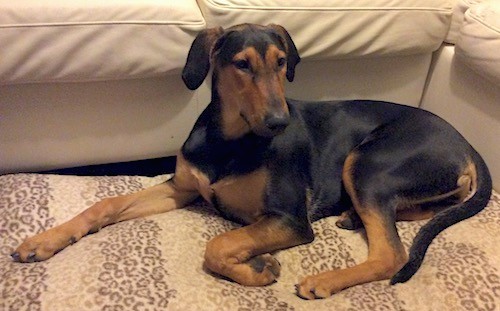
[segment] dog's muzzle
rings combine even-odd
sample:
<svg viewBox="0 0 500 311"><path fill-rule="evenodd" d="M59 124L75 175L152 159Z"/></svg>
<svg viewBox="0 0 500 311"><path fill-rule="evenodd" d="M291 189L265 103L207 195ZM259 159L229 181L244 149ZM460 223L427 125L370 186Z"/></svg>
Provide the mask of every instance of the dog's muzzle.
<svg viewBox="0 0 500 311"><path fill-rule="evenodd" d="M266 129L270 135L271 136L277 135L283 132L290 122L290 118L288 114L283 113L281 114L275 114L267 115L264 120L264 125L265 123Z"/></svg>

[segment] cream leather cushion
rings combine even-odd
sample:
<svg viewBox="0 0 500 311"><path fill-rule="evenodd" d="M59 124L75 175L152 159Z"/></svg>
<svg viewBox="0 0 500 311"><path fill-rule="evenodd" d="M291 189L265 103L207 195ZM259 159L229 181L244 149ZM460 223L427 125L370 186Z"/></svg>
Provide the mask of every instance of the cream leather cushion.
<svg viewBox="0 0 500 311"><path fill-rule="evenodd" d="M128 0L75 0L71 1L63 0L42 1L32 0L0 0L0 83L103 80L155 76L183 66L188 49L197 32L205 28L205 24L195 0L144 0L140 1Z"/></svg>
<svg viewBox="0 0 500 311"><path fill-rule="evenodd" d="M463 22L465 12L472 6L485 1L486 0L452 0L455 4L453 8L453 14L452 19L448 33L445 42L455 44L459 36L461 26Z"/></svg>
<svg viewBox="0 0 500 311"><path fill-rule="evenodd" d="M447 33L451 19L452 6L449 0L406 0L384 1L362 0L264 0L199 0L198 2L209 27L220 25L225 27L246 22L265 24L273 23L282 25L289 31L298 47L302 57L319 59L332 58L339 59L372 56L405 55L432 52L440 46Z"/></svg>
<svg viewBox="0 0 500 311"><path fill-rule="evenodd" d="M457 57L475 71L489 79L495 83L500 84L500 1L496 0L482 3L471 7L465 14L459 37L456 46L456 53Z"/></svg>

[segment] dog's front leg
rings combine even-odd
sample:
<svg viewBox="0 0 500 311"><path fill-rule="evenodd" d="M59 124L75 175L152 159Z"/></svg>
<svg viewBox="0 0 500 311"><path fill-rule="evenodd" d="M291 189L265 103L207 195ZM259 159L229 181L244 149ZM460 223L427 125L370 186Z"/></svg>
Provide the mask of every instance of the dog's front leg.
<svg viewBox="0 0 500 311"><path fill-rule="evenodd" d="M165 212L182 207L197 196L196 192L184 191L179 191L173 181L169 181L133 194L104 199L93 205L72 219L60 225L25 240L15 251L11 256L15 261L24 262L29 262L45 260L53 256L55 253L76 242L89 233L97 232L103 227L118 222Z"/></svg>
<svg viewBox="0 0 500 311"><path fill-rule="evenodd" d="M52 257L55 253L76 242L89 233L99 231L102 227L123 221L146 216L170 211L177 208L181 208L196 198L199 194L197 190L198 181L192 176L192 171L183 159L179 157L174 178L166 182L132 194L104 199L96 203L75 217L60 225L25 240L11 255L15 261L26 262L42 261Z"/></svg>
<svg viewBox="0 0 500 311"><path fill-rule="evenodd" d="M294 226L292 221L282 216L264 216L257 222L248 226L224 233L212 239L207 245L205 256L205 266L212 271L216 273L229 278L243 285L252 286L263 286L274 282L280 273L280 266L277 260L269 254L271 252L309 242L313 239L313 234L310 227L301 229Z"/></svg>

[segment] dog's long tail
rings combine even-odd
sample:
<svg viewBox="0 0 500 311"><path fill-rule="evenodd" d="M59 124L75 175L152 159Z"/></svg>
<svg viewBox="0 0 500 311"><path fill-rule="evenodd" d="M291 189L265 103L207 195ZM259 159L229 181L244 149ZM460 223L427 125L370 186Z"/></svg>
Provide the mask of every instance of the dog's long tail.
<svg viewBox="0 0 500 311"><path fill-rule="evenodd" d="M421 265L427 250L433 239L442 231L454 224L470 217L478 213L485 208L491 196L492 188L492 180L487 166L482 158L477 152L473 151L472 160L476 167L477 179L476 191L469 199L461 203L449 207L435 215L431 220L420 229L415 238L409 252L409 259L399 272L396 273L390 281L391 285L408 281L414 275Z"/></svg>

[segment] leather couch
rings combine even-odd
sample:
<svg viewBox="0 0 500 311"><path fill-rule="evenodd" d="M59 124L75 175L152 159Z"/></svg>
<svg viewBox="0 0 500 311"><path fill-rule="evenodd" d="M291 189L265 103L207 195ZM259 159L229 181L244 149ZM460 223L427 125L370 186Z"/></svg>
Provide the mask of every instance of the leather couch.
<svg viewBox="0 0 500 311"><path fill-rule="evenodd" d="M219 25L225 27L244 22L281 24L290 32L303 58L294 81L287 86L287 96L305 99L339 99L362 98L387 100L425 108L437 113L454 124L485 156L498 186L500 175L498 137L500 130L499 83L499 56L495 54L500 38L498 27L498 1L469 1L400 0L391 2L314 0L308 1L209 0L157 1L67 2L3 1L0 7L0 153L0 172L25 172L82 165L144 159L175 155L197 116L209 101L209 86L205 85L196 92L188 91L182 84L179 73L183 66L188 49L198 30Z"/></svg>

